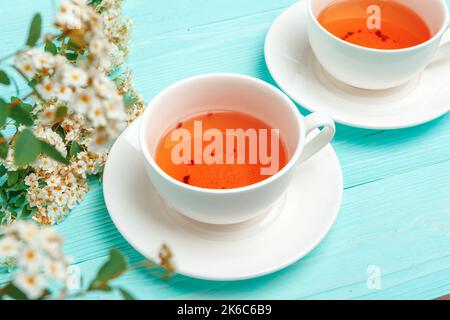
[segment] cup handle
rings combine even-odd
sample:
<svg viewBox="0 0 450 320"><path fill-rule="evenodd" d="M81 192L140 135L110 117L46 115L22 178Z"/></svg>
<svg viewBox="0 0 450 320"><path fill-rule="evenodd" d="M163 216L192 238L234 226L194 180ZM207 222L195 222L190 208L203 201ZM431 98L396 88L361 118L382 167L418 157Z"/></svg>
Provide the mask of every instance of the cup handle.
<svg viewBox="0 0 450 320"><path fill-rule="evenodd" d="M306 137L314 130L320 127L324 127L320 132L309 141L305 144L303 151L300 156L299 163L302 163L307 160L327 145L333 138L336 132L335 125L334 121L327 115L322 113L317 112L309 115L304 118L305 136Z"/></svg>
<svg viewBox="0 0 450 320"><path fill-rule="evenodd" d="M450 44L450 19L449 22L447 26L446 31L445 31L440 44L440 47L446 46L449 42Z"/></svg>
<svg viewBox="0 0 450 320"><path fill-rule="evenodd" d="M438 48L436 53L429 65L428 64L427 68L431 66L436 62L441 60L442 59L447 59L449 54L450 48L450 20L445 30Z"/></svg>

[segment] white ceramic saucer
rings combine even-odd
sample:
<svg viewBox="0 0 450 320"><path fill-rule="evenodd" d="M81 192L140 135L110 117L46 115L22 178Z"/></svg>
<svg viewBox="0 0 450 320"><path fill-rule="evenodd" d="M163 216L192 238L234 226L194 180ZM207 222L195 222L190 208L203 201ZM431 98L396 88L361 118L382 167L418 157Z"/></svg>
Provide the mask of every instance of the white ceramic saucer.
<svg viewBox="0 0 450 320"><path fill-rule="evenodd" d="M261 276L276 271L293 263L308 253L323 239L336 219L340 206L343 188L342 172L337 157L331 145L300 166L288 191L266 216L241 224L230 226L221 226L202 224L184 217L168 208L156 192L145 173L143 158L138 148L138 119L122 134L112 148L104 171L103 184L105 202L111 217L120 232L130 244L146 257L158 261L158 251L163 243L167 243L173 252L176 271L181 274L197 278L213 280L237 280Z"/></svg>
<svg viewBox="0 0 450 320"><path fill-rule="evenodd" d="M311 111L321 111L327 113L337 122L351 126L374 129L391 129L409 127L430 121L444 114L450 110L450 87L448 83L450 79L450 56L448 45L439 52L434 62L420 75L406 84L393 89L376 91L360 89L346 85L330 76L320 65L316 59L309 44L306 28L306 1L302 0L289 8L276 19L267 35L265 45L265 57L268 68L273 78L280 88L299 104Z"/></svg>

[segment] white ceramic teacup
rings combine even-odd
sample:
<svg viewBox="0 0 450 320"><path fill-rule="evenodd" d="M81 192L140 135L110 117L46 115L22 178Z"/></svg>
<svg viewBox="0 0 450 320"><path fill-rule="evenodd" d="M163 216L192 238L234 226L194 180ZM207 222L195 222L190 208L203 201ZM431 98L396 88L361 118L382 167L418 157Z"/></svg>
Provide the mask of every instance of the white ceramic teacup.
<svg viewBox="0 0 450 320"><path fill-rule="evenodd" d="M316 20L322 10L335 0L307 0L308 22L308 35L311 46L318 60L327 72L339 80L349 85L365 89L385 89L398 86L408 81L425 69L427 65L431 63L441 43L442 37L449 27L449 15L445 0L395 0L416 12L427 24L433 37L425 42L412 47L395 50L385 50L373 49L355 45L343 40L329 32Z"/></svg>
<svg viewBox="0 0 450 320"><path fill-rule="evenodd" d="M140 146L145 159L146 170L155 188L166 202L181 213L195 220L211 224L235 224L251 219L268 211L272 205L281 197L288 186L298 164L312 156L330 142L336 132L333 120L325 115L316 113L303 117L294 104L285 94L268 83L252 77L236 74L208 74L183 80L165 89L150 102L142 117L139 132ZM176 122L193 114L214 110L234 110L250 114L264 121L273 128L280 129L279 133L285 144L288 153L289 161L281 170L261 182L240 188L228 189L207 189L185 184L171 177L158 166L154 157L158 143L168 128ZM307 143L306 138L315 128L325 127Z"/></svg>

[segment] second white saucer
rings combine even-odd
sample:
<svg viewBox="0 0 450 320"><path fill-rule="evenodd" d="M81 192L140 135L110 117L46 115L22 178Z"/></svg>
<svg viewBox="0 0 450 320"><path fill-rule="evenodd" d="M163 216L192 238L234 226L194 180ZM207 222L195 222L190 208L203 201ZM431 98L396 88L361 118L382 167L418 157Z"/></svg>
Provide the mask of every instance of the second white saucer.
<svg viewBox="0 0 450 320"><path fill-rule="evenodd" d="M145 257L158 261L158 249L166 242L173 252L176 271L181 274L197 278L213 280L232 280L245 279L264 275L288 266L310 252L327 235L339 212L343 190L342 172L336 154L330 145L299 167L286 194L267 215L247 223L225 227L202 224L191 220L175 212L166 206L146 176L142 154L139 149L137 129L138 119L121 135L112 148L103 174L103 186L105 202L112 220L125 239Z"/></svg>
<svg viewBox="0 0 450 320"><path fill-rule="evenodd" d="M316 59L309 44L306 28L306 1L301 0L281 14L273 24L267 35L265 45L265 58L270 73L277 84L284 91L294 100L308 110L325 112L337 122L356 127L375 129L394 129L415 126L432 120L450 111L450 88L448 84L450 72L450 57L447 48L443 48L433 63L429 65L423 73L406 84L393 89L375 91L360 89L347 85L331 77L320 65Z"/></svg>

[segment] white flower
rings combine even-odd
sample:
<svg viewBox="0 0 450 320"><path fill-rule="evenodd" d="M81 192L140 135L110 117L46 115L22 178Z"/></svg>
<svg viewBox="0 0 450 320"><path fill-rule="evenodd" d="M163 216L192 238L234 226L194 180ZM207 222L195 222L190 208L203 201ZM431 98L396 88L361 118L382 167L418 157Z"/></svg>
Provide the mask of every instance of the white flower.
<svg viewBox="0 0 450 320"><path fill-rule="evenodd" d="M52 220L59 220L61 208L55 203L54 203L47 207L48 215L49 219Z"/></svg>
<svg viewBox="0 0 450 320"><path fill-rule="evenodd" d="M59 8L55 21L57 26L68 29L72 30L77 29L81 29L82 27L80 11L80 8L72 3L71 1L63 1Z"/></svg>
<svg viewBox="0 0 450 320"><path fill-rule="evenodd" d="M76 5L81 7L85 7L87 5L87 1L85 0L71 0L72 3Z"/></svg>
<svg viewBox="0 0 450 320"><path fill-rule="evenodd" d="M88 114L89 118L92 122L92 126L95 127L106 126L107 122L104 110L101 104L100 104L93 106L90 110Z"/></svg>
<svg viewBox="0 0 450 320"><path fill-rule="evenodd" d="M117 95L117 89L113 83L109 78L98 72L93 73L92 71L91 73L92 79L93 79L92 83L93 87L98 95L105 98L109 97L113 95Z"/></svg>
<svg viewBox="0 0 450 320"><path fill-rule="evenodd" d="M27 77L29 78L33 78L36 73L36 69L34 63L32 59L29 55L25 54L20 54L15 57L15 64L18 69Z"/></svg>
<svg viewBox="0 0 450 320"><path fill-rule="evenodd" d="M32 247L26 247L22 252L19 257L19 264L25 269L31 271L38 271L38 270L42 265L42 257L39 251L36 249Z"/></svg>
<svg viewBox="0 0 450 320"><path fill-rule="evenodd" d="M66 185L69 189L75 189L77 186L77 180L75 176L70 172L65 176L64 181Z"/></svg>
<svg viewBox="0 0 450 320"><path fill-rule="evenodd" d="M36 126L33 130L37 137L41 138L45 136L45 127L43 126Z"/></svg>
<svg viewBox="0 0 450 320"><path fill-rule="evenodd" d="M65 70L67 70L73 67L63 55L58 55L54 56L54 64L55 72L58 77L61 77Z"/></svg>
<svg viewBox="0 0 450 320"><path fill-rule="evenodd" d="M50 144L55 145L60 141L60 136L53 132L46 132L46 136L45 137Z"/></svg>
<svg viewBox="0 0 450 320"><path fill-rule="evenodd" d="M83 160L79 160L71 164L71 166L75 173L81 176L83 176L87 173L84 172L87 170L87 166L86 162L82 161Z"/></svg>
<svg viewBox="0 0 450 320"><path fill-rule="evenodd" d="M61 281L65 281L67 277L67 268L64 262L48 259L45 266L45 271L48 276Z"/></svg>
<svg viewBox="0 0 450 320"><path fill-rule="evenodd" d="M73 129L69 131L68 131L65 137L65 140L69 142L71 141L78 140L79 140L80 136L81 133L79 129Z"/></svg>
<svg viewBox="0 0 450 320"><path fill-rule="evenodd" d="M54 188L49 186L47 186L39 190L41 190L41 195L42 199L50 201L53 201L56 192Z"/></svg>
<svg viewBox="0 0 450 320"><path fill-rule="evenodd" d="M62 137L55 132L49 127L39 126L33 127L33 131L38 138L45 140L50 144L54 146L63 156L66 156L67 152L64 141L63 141ZM40 158L39 156L37 163L39 168L40 161L39 163L39 159L43 158L47 158L42 156ZM46 164L43 165L47 165L47 162Z"/></svg>
<svg viewBox="0 0 450 320"><path fill-rule="evenodd" d="M89 151L94 152L101 152L108 148L111 141L109 141L109 136L105 129L101 128L97 128L97 129L92 131L91 134L88 147Z"/></svg>
<svg viewBox="0 0 450 320"><path fill-rule="evenodd" d="M38 236L39 230L36 224L34 223L30 223L23 221L17 221L16 223L16 227L19 235L21 239L22 239L29 243L33 243L37 236Z"/></svg>
<svg viewBox="0 0 450 320"><path fill-rule="evenodd" d="M63 239L62 237L55 232L53 228L48 227L44 227L41 231L40 238L42 247L50 256L55 257L59 257L61 254L61 246Z"/></svg>
<svg viewBox="0 0 450 320"><path fill-rule="evenodd" d="M3 258L10 258L16 256L18 251L19 244L18 240L11 236L4 236L4 237L0 239L0 259Z"/></svg>
<svg viewBox="0 0 450 320"><path fill-rule="evenodd" d="M46 156L39 156L34 165L35 167L43 170L47 172L51 172L55 171L59 164L55 161Z"/></svg>
<svg viewBox="0 0 450 320"><path fill-rule="evenodd" d="M67 204L68 196L65 192L59 192L55 197L55 201L58 205L59 206L65 206Z"/></svg>
<svg viewBox="0 0 450 320"><path fill-rule="evenodd" d="M77 87L81 87L86 85L88 78L87 73L81 69L80 68L72 67L67 66L63 72L63 84L67 86Z"/></svg>
<svg viewBox="0 0 450 320"><path fill-rule="evenodd" d="M14 159L15 155L14 149L12 148L8 148L8 151L6 159L0 159L0 162L3 163L6 168L10 171L17 171L18 168L16 164Z"/></svg>
<svg viewBox="0 0 450 320"><path fill-rule="evenodd" d="M78 203L78 199L77 194L73 191L68 191L68 195L67 206L69 209L73 209L76 205Z"/></svg>
<svg viewBox="0 0 450 320"><path fill-rule="evenodd" d="M60 185L61 183L61 178L59 176L55 175L51 175L48 179L45 180L48 186L55 187Z"/></svg>
<svg viewBox="0 0 450 320"><path fill-rule="evenodd" d="M103 37L95 37L89 44L89 51L93 54L98 56L101 58L105 58L107 54L108 53L107 48L108 43L106 42L107 40Z"/></svg>
<svg viewBox="0 0 450 320"><path fill-rule="evenodd" d="M82 201L84 198L86 194L86 191L88 190L82 189L78 189L75 194L77 201Z"/></svg>
<svg viewBox="0 0 450 320"><path fill-rule="evenodd" d="M124 104L122 99L119 97L114 98L116 99L112 99L106 100L104 102L104 106L106 110L108 118L118 120L125 120L126 117Z"/></svg>
<svg viewBox="0 0 450 320"><path fill-rule="evenodd" d="M37 124L41 125L39 126L46 125L50 125L54 123L56 119L56 112L57 108L55 104L49 104L48 106L44 107L44 106L39 110L38 115L38 120Z"/></svg>
<svg viewBox="0 0 450 320"><path fill-rule="evenodd" d="M33 52L32 57L34 64L35 68L41 70L48 70L52 68L54 64L55 60L54 56L50 53L39 50L35 50L37 51Z"/></svg>
<svg viewBox="0 0 450 320"><path fill-rule="evenodd" d="M41 138L46 139L48 143L52 145L64 156L66 156L67 152L64 141L63 141L62 137L55 132L51 129L50 128L46 128L45 132L45 136L41 136Z"/></svg>
<svg viewBox="0 0 450 320"><path fill-rule="evenodd" d="M26 294L28 298L32 299L36 299L42 296L46 287L46 280L44 276L40 274L36 274L25 272L20 272L15 278L13 282L20 290Z"/></svg>
<svg viewBox="0 0 450 320"><path fill-rule="evenodd" d="M73 92L69 87L62 85L58 87L56 91L56 95L59 100L63 102L68 102L70 99L73 93Z"/></svg>
<svg viewBox="0 0 450 320"><path fill-rule="evenodd" d="M90 89L85 89L76 94L73 98L69 103L69 107L75 111L79 113L85 113L91 108L96 105L100 105L100 101L99 100L96 96L94 91Z"/></svg>
<svg viewBox="0 0 450 320"><path fill-rule="evenodd" d="M35 187L30 187L27 192L28 200L30 204L30 206L34 207L40 200L40 189L39 189Z"/></svg>
<svg viewBox="0 0 450 320"><path fill-rule="evenodd" d="M57 85L50 80L49 78L45 78L42 82L36 85L36 89L42 97L43 99L48 100L53 99L56 95L57 89L58 91Z"/></svg>
<svg viewBox="0 0 450 320"><path fill-rule="evenodd" d="M0 258L13 258L15 271L12 283L31 299L36 299L42 296L47 286L47 281L51 278L60 282L64 283L67 277L67 266L70 262L62 253L62 237L55 232L53 228L46 226L38 228L34 222L21 220L9 225L0 227L1 231L4 235L0 240ZM38 220L47 221L47 212L44 207L40 206L37 208L40 215L34 218ZM30 242L30 233L33 234L32 238L33 242Z"/></svg>
<svg viewBox="0 0 450 320"><path fill-rule="evenodd" d="M24 182L27 186L32 187L37 187L39 184L37 175L34 173L30 173L26 178L25 176Z"/></svg>

